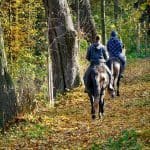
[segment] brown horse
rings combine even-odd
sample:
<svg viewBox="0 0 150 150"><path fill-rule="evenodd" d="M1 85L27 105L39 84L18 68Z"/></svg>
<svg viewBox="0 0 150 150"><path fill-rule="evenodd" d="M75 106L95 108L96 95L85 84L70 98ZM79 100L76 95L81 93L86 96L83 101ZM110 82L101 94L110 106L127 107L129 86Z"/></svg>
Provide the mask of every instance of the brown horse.
<svg viewBox="0 0 150 150"><path fill-rule="evenodd" d="M108 74L106 70L106 67L104 63L100 63L100 65L96 65L91 67L90 68L89 72L87 76L87 81L85 85L87 90L88 95L90 99L91 105L91 110L92 118L95 119L96 117L96 113L100 114L99 115L99 118L103 116L104 110L104 103L105 91L108 86L109 82L109 78ZM108 88L109 93L113 98L115 94L114 89L112 89Z"/></svg>
<svg viewBox="0 0 150 150"><path fill-rule="evenodd" d="M119 92L120 82L120 78L121 80L120 75L120 70L121 66L119 60L115 58L113 58L110 60L111 66L110 68L113 75L113 86L116 92L116 95L119 96L120 96L120 90Z"/></svg>

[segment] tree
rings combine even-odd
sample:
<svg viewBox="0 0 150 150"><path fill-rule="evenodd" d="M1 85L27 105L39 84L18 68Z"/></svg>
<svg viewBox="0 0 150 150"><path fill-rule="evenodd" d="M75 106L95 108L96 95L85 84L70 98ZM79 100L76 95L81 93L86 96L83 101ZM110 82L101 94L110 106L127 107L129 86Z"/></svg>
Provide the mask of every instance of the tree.
<svg viewBox="0 0 150 150"><path fill-rule="evenodd" d="M7 55L9 73L14 80L15 86L15 90L17 94L17 99L19 111L24 111L33 109L35 106L35 98L37 101L37 95L41 95L40 93L42 90L44 96L47 97L47 89L43 85L47 83L47 60L46 56L48 43L47 40L47 36L46 32L47 30L47 26L45 15L45 9L42 0L6 0L1 2L0 9L2 26L4 31L5 51Z"/></svg>
<svg viewBox="0 0 150 150"><path fill-rule="evenodd" d="M77 51L78 47L77 43L76 32L74 28L70 12L67 1L65 0L54 0L48 1L50 0L43 0L46 10L46 14L48 18L48 33L49 41L50 51L52 62L53 81L54 89L54 94L58 93L57 92L57 91L62 92L66 90L66 89L70 89L79 85L80 79L79 75L79 71L77 61L77 55L78 55Z"/></svg>
<svg viewBox="0 0 150 150"><path fill-rule="evenodd" d="M105 0L101 0L101 20L102 34L102 43L105 44L106 42L106 31L105 18Z"/></svg>
<svg viewBox="0 0 150 150"><path fill-rule="evenodd" d="M9 121L15 116L16 116L17 112L17 104L15 92L14 86L11 78L7 70L7 66L6 57L4 50L3 32L1 25L1 21L0 24L0 127L4 127L5 123Z"/></svg>
<svg viewBox="0 0 150 150"><path fill-rule="evenodd" d="M95 39L95 37L97 33L96 34L96 29L93 17L92 15L90 1L88 0L75 0L71 1L71 7L75 13L77 17L77 14L79 18L78 19L81 30L84 32L85 36L85 37L87 40L87 41L92 43Z"/></svg>
<svg viewBox="0 0 150 150"><path fill-rule="evenodd" d="M118 0L114 0L114 17L115 23L117 26L118 13Z"/></svg>

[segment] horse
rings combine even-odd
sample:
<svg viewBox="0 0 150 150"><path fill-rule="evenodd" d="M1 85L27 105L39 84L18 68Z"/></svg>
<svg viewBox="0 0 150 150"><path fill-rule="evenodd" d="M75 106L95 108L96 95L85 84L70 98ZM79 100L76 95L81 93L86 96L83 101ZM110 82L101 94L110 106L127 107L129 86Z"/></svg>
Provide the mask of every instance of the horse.
<svg viewBox="0 0 150 150"><path fill-rule="evenodd" d="M99 118L103 118L102 117L104 113L104 102L105 92L108 87L108 91L111 96L114 97L115 93L114 89L112 88L110 89L108 85L109 85L109 76L106 70L106 68L105 63L100 63L100 65L95 65L89 68L89 72L86 79L85 86L87 90L88 95L90 100L91 106L91 111L92 119L95 119L96 117L96 113L98 113Z"/></svg>
<svg viewBox="0 0 150 150"><path fill-rule="evenodd" d="M119 96L120 96L120 90L119 92L120 82L120 78L121 80L120 73L121 66L120 61L116 58L112 58L108 61L110 61L110 67L109 67L113 76L113 86L116 92L116 95Z"/></svg>
<svg viewBox="0 0 150 150"><path fill-rule="evenodd" d="M115 57L113 57L109 60L108 64L108 68L109 67L113 76L113 86L116 92L116 95L119 96L120 96L120 87L121 73L121 63L119 59ZM126 52L125 48L123 48L122 53L126 59L125 52Z"/></svg>

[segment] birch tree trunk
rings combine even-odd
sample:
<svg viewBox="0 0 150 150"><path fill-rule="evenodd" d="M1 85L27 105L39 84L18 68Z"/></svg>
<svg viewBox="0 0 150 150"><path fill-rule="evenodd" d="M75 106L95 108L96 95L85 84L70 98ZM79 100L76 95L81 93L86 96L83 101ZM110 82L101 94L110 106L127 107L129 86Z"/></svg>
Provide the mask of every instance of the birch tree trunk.
<svg viewBox="0 0 150 150"><path fill-rule="evenodd" d="M137 28L137 53L140 54L141 42L140 38L141 32L141 25L142 24L138 23Z"/></svg>
<svg viewBox="0 0 150 150"><path fill-rule="evenodd" d="M115 25L117 25L118 15L118 6L119 8L118 0L114 0L114 15Z"/></svg>
<svg viewBox="0 0 150 150"><path fill-rule="evenodd" d="M77 61L78 49L77 39L76 32L74 28L70 12L67 1L65 0L43 0L46 9L46 13L48 18L48 33L50 49L51 56L52 62L53 82L54 88L54 96L55 96L57 92L62 92L66 90L66 89L70 89L75 87L79 85L80 81L78 65Z"/></svg>
<svg viewBox="0 0 150 150"><path fill-rule="evenodd" d="M102 42L105 46L106 40L106 31L105 18L105 0L101 0L101 20L102 34Z"/></svg>
<svg viewBox="0 0 150 150"><path fill-rule="evenodd" d="M4 49L3 32L1 25L1 21L0 23L0 127L4 128L5 124L12 119L13 119L14 115L15 117L17 113L17 102L15 92L14 86L11 78L7 70L7 63L5 54Z"/></svg>

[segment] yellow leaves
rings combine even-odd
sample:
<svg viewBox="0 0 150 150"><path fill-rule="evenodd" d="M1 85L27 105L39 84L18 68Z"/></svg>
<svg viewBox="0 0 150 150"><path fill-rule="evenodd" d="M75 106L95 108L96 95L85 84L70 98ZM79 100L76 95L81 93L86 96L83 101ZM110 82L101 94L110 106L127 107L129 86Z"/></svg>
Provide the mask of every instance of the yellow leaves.
<svg viewBox="0 0 150 150"><path fill-rule="evenodd" d="M115 29L115 25L113 23L111 26L111 30L114 30Z"/></svg>

